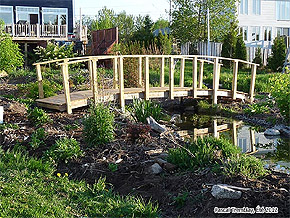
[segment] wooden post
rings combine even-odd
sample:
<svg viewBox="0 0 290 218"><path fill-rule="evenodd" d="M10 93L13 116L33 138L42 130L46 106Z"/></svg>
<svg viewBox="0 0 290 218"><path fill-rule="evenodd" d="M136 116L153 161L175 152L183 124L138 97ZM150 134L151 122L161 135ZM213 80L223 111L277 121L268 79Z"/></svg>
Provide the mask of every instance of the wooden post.
<svg viewBox="0 0 290 218"><path fill-rule="evenodd" d="M252 72L251 78L250 93L250 102L253 103L254 101L254 91L255 85L256 73L257 65L253 64L255 65L252 65L252 70L251 74Z"/></svg>
<svg viewBox="0 0 290 218"><path fill-rule="evenodd" d="M119 57L119 95L120 105L122 112L125 112L125 104L124 87L124 80L123 63L123 57Z"/></svg>
<svg viewBox="0 0 290 218"><path fill-rule="evenodd" d="M173 100L174 98L174 58L172 57L170 57L170 61L169 76L169 99Z"/></svg>
<svg viewBox="0 0 290 218"><path fill-rule="evenodd" d="M138 79L138 83L141 88L143 84L142 83L142 57L139 57L138 68L138 76L139 74Z"/></svg>
<svg viewBox="0 0 290 218"><path fill-rule="evenodd" d="M149 92L150 86L149 81L150 83L149 77L150 73L149 64L149 58L147 55L145 58L145 97L144 95L145 99L145 100L149 100L150 96L150 90Z"/></svg>
<svg viewBox="0 0 290 218"><path fill-rule="evenodd" d="M98 99L98 89L97 74L97 59L93 59L92 62L92 78L93 90L92 88L93 92L93 100L95 104L97 103Z"/></svg>
<svg viewBox="0 0 290 218"><path fill-rule="evenodd" d="M237 121L233 120L232 127L233 128L232 133L232 140L234 145L237 146L238 146L237 137Z"/></svg>
<svg viewBox="0 0 290 218"><path fill-rule="evenodd" d="M89 73L90 83L90 87L92 91L93 89L93 70L92 61L91 58L88 62Z"/></svg>
<svg viewBox="0 0 290 218"><path fill-rule="evenodd" d="M238 64L239 64L237 60L234 61L233 70L233 74L232 89L232 96L233 100L236 100L237 96L237 85L238 69Z"/></svg>
<svg viewBox="0 0 290 218"><path fill-rule="evenodd" d="M218 65L219 63L218 64L219 59L217 58L215 58L214 61L214 67L213 71L214 69L213 75L214 73L213 78L213 89L212 94L213 104L217 104L218 97L219 81Z"/></svg>
<svg viewBox="0 0 290 218"><path fill-rule="evenodd" d="M200 60L199 73L199 83L198 88L201 89L202 89L203 85L203 78L204 64L204 60Z"/></svg>
<svg viewBox="0 0 290 218"><path fill-rule="evenodd" d="M251 152L255 152L256 150L255 143L256 145L255 136L255 131L252 129L250 129L250 136L251 148Z"/></svg>
<svg viewBox="0 0 290 218"><path fill-rule="evenodd" d="M193 98L196 98L197 96L197 69L198 71L197 67L198 69L197 61L197 57L193 57Z"/></svg>
<svg viewBox="0 0 290 218"><path fill-rule="evenodd" d="M164 79L165 65L165 57L162 57L161 60L161 65L160 80L160 87L164 87Z"/></svg>
<svg viewBox="0 0 290 218"><path fill-rule="evenodd" d="M69 79L68 66L68 60L65 60L64 63L61 68L62 68L63 82L64 91L66 102L67 108L67 112L68 114L72 114L71 100L70 95Z"/></svg>
<svg viewBox="0 0 290 218"><path fill-rule="evenodd" d="M217 119L214 119L213 122L213 137L215 138L219 138L218 127L217 123Z"/></svg>
<svg viewBox="0 0 290 218"><path fill-rule="evenodd" d="M113 60L113 88L116 89L118 88L118 60L119 59L115 58Z"/></svg>
<svg viewBox="0 0 290 218"><path fill-rule="evenodd" d="M41 65L39 64L36 65L37 77L38 81L39 97L41 99L45 98L44 97L43 82L41 70Z"/></svg>
<svg viewBox="0 0 290 218"><path fill-rule="evenodd" d="M185 58L181 58L180 73L180 87L184 87L184 78L185 64Z"/></svg>
<svg viewBox="0 0 290 218"><path fill-rule="evenodd" d="M25 67L29 66L28 65L28 43L24 43L24 53Z"/></svg>

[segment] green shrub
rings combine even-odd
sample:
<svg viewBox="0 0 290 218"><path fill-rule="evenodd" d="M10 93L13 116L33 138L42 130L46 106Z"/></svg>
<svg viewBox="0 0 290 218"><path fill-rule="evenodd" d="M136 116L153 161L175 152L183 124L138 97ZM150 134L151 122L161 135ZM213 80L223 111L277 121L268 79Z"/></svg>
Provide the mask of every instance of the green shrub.
<svg viewBox="0 0 290 218"><path fill-rule="evenodd" d="M28 112L28 119L36 126L43 125L52 121L47 113L42 109L36 107L33 109L29 109Z"/></svg>
<svg viewBox="0 0 290 218"><path fill-rule="evenodd" d="M31 136L31 142L29 143L32 148L35 149L36 149L46 144L44 142L43 140L46 138L46 134L44 129L42 128L40 128L36 130Z"/></svg>
<svg viewBox="0 0 290 218"><path fill-rule="evenodd" d="M251 104L253 105L248 105L248 107L244 109L244 111L245 113L250 115L257 114L269 113L269 107L265 106L267 105L259 104Z"/></svg>
<svg viewBox="0 0 290 218"><path fill-rule="evenodd" d="M38 82L33 82L35 83L22 84L18 84L17 86L19 91L25 96L34 100L39 98L39 93ZM60 85L52 81L44 80L43 81L43 86L44 96L45 98L53 96L55 96L57 93L58 92L62 90L62 85Z"/></svg>
<svg viewBox="0 0 290 218"><path fill-rule="evenodd" d="M286 57L286 47L285 42L283 37L277 37L274 39L274 43L272 47L272 53L270 57L268 59L268 66L273 72L279 71L281 72L283 68L283 65L285 61Z"/></svg>
<svg viewBox="0 0 290 218"><path fill-rule="evenodd" d="M132 104L128 107L129 112L130 110L131 115L136 122L148 123L146 122L146 118L151 116L152 117L157 121L159 121L161 117L162 113L162 110L160 104L152 102L153 101L148 100L134 99Z"/></svg>
<svg viewBox="0 0 290 218"><path fill-rule="evenodd" d="M235 48L235 55L234 57L238 59L245 60L247 60L247 52L244 40L243 41L243 37L242 35L238 35ZM241 63L239 64L243 66L243 64Z"/></svg>
<svg viewBox="0 0 290 218"><path fill-rule="evenodd" d="M289 114L290 108L290 74L276 74L275 76L271 78L271 93L275 100L280 110L280 112L286 120L287 121L289 121L290 119L290 112Z"/></svg>
<svg viewBox="0 0 290 218"><path fill-rule="evenodd" d="M189 144L185 149L183 148L170 149L169 154L168 161L176 165L180 168L185 170L189 170L196 169L200 167L203 167L216 164L219 160L234 157L240 154L239 148L233 145L229 141L222 139L218 139L211 137L207 137L203 139L199 138L195 141Z"/></svg>
<svg viewBox="0 0 290 218"><path fill-rule="evenodd" d="M255 59L254 57L253 62L260 65L261 68L262 62L262 56L261 49L262 48L258 47L255 52Z"/></svg>
<svg viewBox="0 0 290 218"><path fill-rule="evenodd" d="M24 59L23 61L23 56L20 49L18 44L12 41L12 37L4 32L4 24L2 20L0 20L0 72L5 71L9 73L15 70L16 70L17 67L21 67L23 65Z"/></svg>
<svg viewBox="0 0 290 218"><path fill-rule="evenodd" d="M95 104L97 105L92 105L89 110L89 114L85 117L83 122L84 126L83 132L86 143L91 146L96 146L102 144L108 143L114 139L114 114L110 111L109 107L108 107L103 104Z"/></svg>
<svg viewBox="0 0 290 218"><path fill-rule="evenodd" d="M18 124L3 123L1 124L0 125L0 131L2 131L8 129L12 129L16 130L20 128Z"/></svg>
<svg viewBox="0 0 290 218"><path fill-rule="evenodd" d="M72 138L71 139L67 138L63 138L56 141L55 145L54 145L46 152L45 157L55 162L62 161L68 162L70 160L75 159L83 155L83 151L82 153L79 143L79 142Z"/></svg>
<svg viewBox="0 0 290 218"><path fill-rule="evenodd" d="M223 174L229 177L234 177L238 175L240 175L249 178L258 178L263 176L267 174L267 170L265 168L264 170L264 165L262 161L253 156L247 156L243 154L239 157L234 157L230 159L227 163L223 164Z"/></svg>

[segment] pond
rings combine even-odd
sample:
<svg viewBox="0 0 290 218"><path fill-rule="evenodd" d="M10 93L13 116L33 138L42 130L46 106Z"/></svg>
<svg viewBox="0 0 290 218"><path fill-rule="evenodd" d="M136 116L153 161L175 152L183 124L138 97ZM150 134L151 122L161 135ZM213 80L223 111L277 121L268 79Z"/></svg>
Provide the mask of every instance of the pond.
<svg viewBox="0 0 290 218"><path fill-rule="evenodd" d="M286 138L282 138L278 136L273 137L264 135L264 132L262 128L258 128L248 125L241 121L218 116L200 115L182 115L176 124L181 130L178 132L180 136L196 139L198 137L203 137L211 135L217 138L225 138L231 141L235 145L241 148L241 152L250 154L263 159L270 163L277 163L289 168L290 168L290 140Z"/></svg>

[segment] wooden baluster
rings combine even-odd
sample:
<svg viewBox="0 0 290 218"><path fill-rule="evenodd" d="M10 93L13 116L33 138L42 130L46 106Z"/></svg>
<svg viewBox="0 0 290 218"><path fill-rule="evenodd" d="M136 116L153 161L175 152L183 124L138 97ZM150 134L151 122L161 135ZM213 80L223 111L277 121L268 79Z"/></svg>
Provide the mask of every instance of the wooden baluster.
<svg viewBox="0 0 290 218"><path fill-rule="evenodd" d="M149 62L149 58L147 55L145 58L145 97L144 95L145 99L145 100L149 100L150 96L150 86L149 81L150 83L150 77L149 79L150 75Z"/></svg>
<svg viewBox="0 0 290 218"><path fill-rule="evenodd" d="M198 75L197 69L198 71L197 67L198 69L197 61L197 57L195 57L197 56L193 57L193 98L196 98L197 96L197 76L198 78L197 73Z"/></svg>
<svg viewBox="0 0 290 218"><path fill-rule="evenodd" d="M252 129L250 129L250 137L251 147L251 151L249 152L255 152L256 150L256 146L255 148L256 143L255 136L255 131Z"/></svg>
<svg viewBox="0 0 290 218"><path fill-rule="evenodd" d="M64 91L66 102L67 108L67 112L68 114L72 114L71 100L70 95L69 79L68 66L68 60L65 60L64 63L61 68L62 68L63 82Z"/></svg>
<svg viewBox="0 0 290 218"><path fill-rule="evenodd" d="M39 97L41 99L45 98L44 97L43 82L41 70L41 65L39 64L36 65L37 77L38 81Z"/></svg>
<svg viewBox="0 0 290 218"><path fill-rule="evenodd" d="M119 95L120 105L122 112L125 112L125 103L124 86L124 79L123 62L123 57L119 57Z"/></svg>
<svg viewBox="0 0 290 218"><path fill-rule="evenodd" d="M93 89L93 70L92 61L90 58L88 61L89 74L90 82L90 87L92 91Z"/></svg>
<svg viewBox="0 0 290 218"><path fill-rule="evenodd" d="M218 129L217 120L215 120L217 119L213 120L213 137L215 138L219 138L219 134Z"/></svg>
<svg viewBox="0 0 290 218"><path fill-rule="evenodd" d="M199 83L198 88L201 89L202 89L203 85L203 78L204 64L204 60L200 60L199 73Z"/></svg>
<svg viewBox="0 0 290 218"><path fill-rule="evenodd" d="M232 140L234 145L237 146L238 146L237 137L237 121L233 120L232 127L233 128L232 133Z"/></svg>
<svg viewBox="0 0 290 218"><path fill-rule="evenodd" d="M142 79L143 81L142 74L142 57L139 57L138 64L138 83L141 88L143 85Z"/></svg>
<svg viewBox="0 0 290 218"><path fill-rule="evenodd" d="M97 61L98 61L97 59L93 59L92 62L92 75L93 91L93 100L96 105L98 101L98 89L97 74Z"/></svg>
<svg viewBox="0 0 290 218"><path fill-rule="evenodd" d="M118 88L118 60L119 59L115 58L113 60L113 88L116 89Z"/></svg>
<svg viewBox="0 0 290 218"><path fill-rule="evenodd" d="M233 70L233 74L232 89L232 96L233 100L236 100L237 96L237 87L238 71L238 67L239 63L236 59L234 62Z"/></svg>
<svg viewBox="0 0 290 218"><path fill-rule="evenodd" d="M161 65L160 80L160 87L164 87L164 82L165 84L164 79L165 65L165 57L162 57L161 60Z"/></svg>
<svg viewBox="0 0 290 218"><path fill-rule="evenodd" d="M184 87L184 78L185 64L185 58L181 58L180 73L180 87Z"/></svg>
<svg viewBox="0 0 290 218"><path fill-rule="evenodd" d="M219 59L217 58L215 58L214 61L214 70L213 74L214 72L213 79L213 89L212 94L213 104L217 104L218 97L219 81L218 65L219 63L218 64Z"/></svg>
<svg viewBox="0 0 290 218"><path fill-rule="evenodd" d="M169 99L173 100L174 98L174 58L172 57L170 57L170 61L169 76Z"/></svg>
<svg viewBox="0 0 290 218"><path fill-rule="evenodd" d="M250 102L253 103L254 101L254 93L255 85L256 73L257 65L255 64L252 65L251 75L251 79L250 92Z"/></svg>

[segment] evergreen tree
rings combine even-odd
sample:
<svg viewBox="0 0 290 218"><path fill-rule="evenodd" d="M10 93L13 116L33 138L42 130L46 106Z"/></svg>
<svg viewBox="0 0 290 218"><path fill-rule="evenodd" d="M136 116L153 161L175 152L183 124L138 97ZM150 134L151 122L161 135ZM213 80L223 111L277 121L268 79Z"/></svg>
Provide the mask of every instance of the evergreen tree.
<svg viewBox="0 0 290 218"><path fill-rule="evenodd" d="M255 54L255 59L254 57L253 62L260 65L261 68L262 62L262 57L261 48L260 47L256 49Z"/></svg>
<svg viewBox="0 0 290 218"><path fill-rule="evenodd" d="M223 42L223 44L221 54L222 57L233 58L235 53L235 48L237 40L237 34L238 32L237 25L236 23L232 23L229 31L225 36ZM223 64L227 67L229 67L231 62L229 61L223 61Z"/></svg>
<svg viewBox="0 0 290 218"><path fill-rule="evenodd" d="M286 58L286 47L285 42L283 37L276 37L274 41L274 45L272 47L272 53L270 57L268 59L268 66L271 70L276 71L282 71L284 62Z"/></svg>
<svg viewBox="0 0 290 218"><path fill-rule="evenodd" d="M247 52L246 48L242 35L238 35L235 48L235 53L234 58L242 60L247 60ZM241 64L242 67L245 64Z"/></svg>

